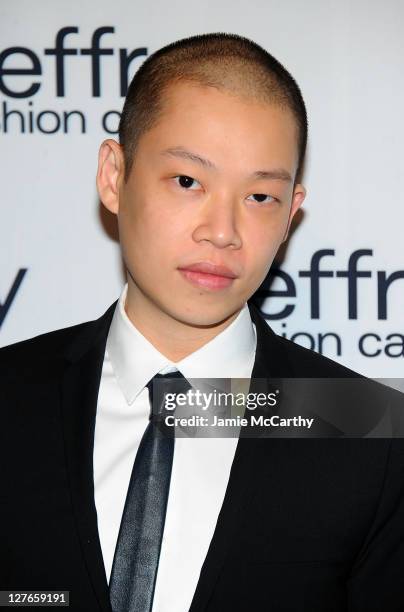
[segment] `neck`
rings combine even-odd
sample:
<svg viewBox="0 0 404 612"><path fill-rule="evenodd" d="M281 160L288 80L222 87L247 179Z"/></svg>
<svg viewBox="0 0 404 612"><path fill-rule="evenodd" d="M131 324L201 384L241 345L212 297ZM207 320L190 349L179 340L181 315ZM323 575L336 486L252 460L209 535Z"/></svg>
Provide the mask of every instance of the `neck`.
<svg viewBox="0 0 404 612"><path fill-rule="evenodd" d="M129 319L142 335L161 353L171 361L177 362L206 344L230 325L241 311L237 311L224 320L216 324L201 326L188 324L174 318L161 310L138 291L132 289L129 283L125 306L125 311Z"/></svg>

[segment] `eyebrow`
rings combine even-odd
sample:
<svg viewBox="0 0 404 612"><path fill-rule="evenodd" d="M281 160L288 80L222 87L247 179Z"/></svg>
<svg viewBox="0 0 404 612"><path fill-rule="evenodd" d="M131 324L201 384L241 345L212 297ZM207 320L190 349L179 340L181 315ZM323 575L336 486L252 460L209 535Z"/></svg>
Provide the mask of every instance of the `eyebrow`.
<svg viewBox="0 0 404 612"><path fill-rule="evenodd" d="M161 154L185 159L195 162L206 168L217 170L217 166L209 160L181 146L174 146L161 151ZM292 178L289 172L282 168L279 168L271 170L258 170L252 173L249 178L258 179L263 179L280 180L288 182L292 182Z"/></svg>

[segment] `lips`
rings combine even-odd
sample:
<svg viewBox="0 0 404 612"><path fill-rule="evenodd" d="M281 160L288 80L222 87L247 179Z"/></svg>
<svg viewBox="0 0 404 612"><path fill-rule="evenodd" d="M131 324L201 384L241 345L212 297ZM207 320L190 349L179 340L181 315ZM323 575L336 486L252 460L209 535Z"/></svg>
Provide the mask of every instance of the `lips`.
<svg viewBox="0 0 404 612"><path fill-rule="evenodd" d="M229 278L237 278L237 275L231 270L225 266L213 264L208 262L200 262L182 267L180 270L189 270L189 271Z"/></svg>
<svg viewBox="0 0 404 612"><path fill-rule="evenodd" d="M184 266L185 267L178 268L183 277L189 282L195 286L202 288L213 290L223 289L229 287L237 277L237 274L230 269L223 265L213 264L209 262L196 262L196 263Z"/></svg>

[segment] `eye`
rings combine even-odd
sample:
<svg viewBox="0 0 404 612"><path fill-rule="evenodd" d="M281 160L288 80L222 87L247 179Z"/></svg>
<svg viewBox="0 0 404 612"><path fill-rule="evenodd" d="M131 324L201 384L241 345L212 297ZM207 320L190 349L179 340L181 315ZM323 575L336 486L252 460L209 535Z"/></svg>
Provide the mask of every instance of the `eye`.
<svg viewBox="0 0 404 612"><path fill-rule="evenodd" d="M272 196L271 195L265 194L255 193L257 194L250 194L252 195L248 197L250 198L251 197L257 198L257 200L255 200L259 203L266 203L277 202L278 200ZM265 200L265 198L270 198L270 200Z"/></svg>
<svg viewBox="0 0 404 612"><path fill-rule="evenodd" d="M178 178L178 180L177 184L181 187L187 190L194 190L196 189L191 189L192 184L196 184L200 186L200 183L191 177L190 177L186 175L180 175L173 177L176 182Z"/></svg>

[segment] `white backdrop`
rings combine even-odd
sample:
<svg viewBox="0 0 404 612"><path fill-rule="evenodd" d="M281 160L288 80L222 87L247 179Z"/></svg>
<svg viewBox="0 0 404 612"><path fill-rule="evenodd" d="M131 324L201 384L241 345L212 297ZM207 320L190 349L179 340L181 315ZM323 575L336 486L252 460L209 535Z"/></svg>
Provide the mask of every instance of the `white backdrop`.
<svg viewBox="0 0 404 612"><path fill-rule="evenodd" d="M268 321L275 330L371 377L402 377L404 362L404 248L404 196L402 191L404 80L404 4L399 0L342 0L332 2L324 0L230 0L194 2L189 0L108 1L3 0L0 5L1 270L0 277L0 346L99 316L118 296L124 281L118 246L108 218L101 212L94 185L99 143L117 127L117 115L123 104L120 88L120 60L137 48L140 55L130 64L129 79L146 56L167 43L197 33L224 31L249 36L277 57L299 81L308 108L310 141L305 176L308 193L304 217L292 236L280 268L284 274L270 289L286 293L266 298L261 309L269 315L283 313L281 318ZM92 38L97 28L109 28L100 38L100 46L113 52L100 57L100 82L92 70L91 55L82 52L92 47ZM73 29L64 38L64 47L74 51L64 57L64 74L57 83L55 54L44 52L55 48L56 37L62 28ZM330 274L316 281L315 260L325 250L318 267ZM363 251L356 267L368 275L356 277L354 252ZM345 273L351 256L350 281Z"/></svg>

